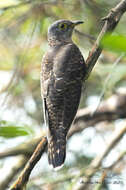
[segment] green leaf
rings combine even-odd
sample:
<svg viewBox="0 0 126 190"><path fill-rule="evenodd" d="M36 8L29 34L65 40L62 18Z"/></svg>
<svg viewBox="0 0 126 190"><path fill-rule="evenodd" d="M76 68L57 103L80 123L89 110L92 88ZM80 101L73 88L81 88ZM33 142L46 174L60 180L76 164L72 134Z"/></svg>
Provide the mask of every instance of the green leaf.
<svg viewBox="0 0 126 190"><path fill-rule="evenodd" d="M15 126L11 124L7 124L9 123L5 121L0 121L0 136L7 138L12 138L20 136L25 136L30 135L32 134L32 130L27 126Z"/></svg>
<svg viewBox="0 0 126 190"><path fill-rule="evenodd" d="M108 35L104 35L106 36L102 39L101 44L104 48L110 51L113 51L118 53L122 52L126 52L126 36L122 35L112 34L114 35L106 34Z"/></svg>

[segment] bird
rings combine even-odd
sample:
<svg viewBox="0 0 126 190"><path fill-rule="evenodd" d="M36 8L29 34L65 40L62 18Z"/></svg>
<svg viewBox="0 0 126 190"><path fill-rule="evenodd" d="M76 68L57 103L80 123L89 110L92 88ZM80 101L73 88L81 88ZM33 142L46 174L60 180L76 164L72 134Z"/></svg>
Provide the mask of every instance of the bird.
<svg viewBox="0 0 126 190"><path fill-rule="evenodd" d="M83 21L74 21L62 19L63 20L58 20L51 24L51 25L48 29L48 43L49 47L47 51L44 55L42 59L41 70L41 93L43 104L43 110L45 123L47 127L48 153L48 160L49 164L55 169L61 168L64 163L66 155L66 147L67 135L71 125L75 117L79 104L81 95L81 91L84 77L86 73L86 65L83 57L79 49L75 44L72 39L72 35L75 27L76 26L83 23Z"/></svg>

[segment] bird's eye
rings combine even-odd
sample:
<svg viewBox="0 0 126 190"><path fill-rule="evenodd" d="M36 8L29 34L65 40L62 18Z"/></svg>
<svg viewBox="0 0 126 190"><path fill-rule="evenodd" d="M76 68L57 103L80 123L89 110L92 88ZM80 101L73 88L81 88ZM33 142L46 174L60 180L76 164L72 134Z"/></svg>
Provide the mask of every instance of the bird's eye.
<svg viewBox="0 0 126 190"><path fill-rule="evenodd" d="M59 29L62 30L66 30L67 28L67 24L65 23L60 23L59 25Z"/></svg>

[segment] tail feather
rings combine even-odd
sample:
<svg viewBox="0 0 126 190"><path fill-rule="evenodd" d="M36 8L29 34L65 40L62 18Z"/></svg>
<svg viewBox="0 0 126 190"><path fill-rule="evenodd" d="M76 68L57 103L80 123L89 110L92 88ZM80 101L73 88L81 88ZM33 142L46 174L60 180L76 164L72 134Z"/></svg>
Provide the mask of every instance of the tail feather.
<svg viewBox="0 0 126 190"><path fill-rule="evenodd" d="M48 146L48 156L49 164L53 166L53 168L56 168L62 166L65 160L66 154L66 140L62 140L60 139L59 141L54 139L54 138L50 140L49 139Z"/></svg>

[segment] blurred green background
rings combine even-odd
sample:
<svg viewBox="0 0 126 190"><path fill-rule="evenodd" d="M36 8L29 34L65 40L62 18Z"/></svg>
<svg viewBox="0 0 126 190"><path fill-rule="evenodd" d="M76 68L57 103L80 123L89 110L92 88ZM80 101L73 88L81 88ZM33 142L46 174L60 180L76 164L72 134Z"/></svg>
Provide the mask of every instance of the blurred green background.
<svg viewBox="0 0 126 190"><path fill-rule="evenodd" d="M83 20L84 24L76 28L73 35L73 40L79 47L86 61L88 54L104 23L100 19L107 15L110 9L114 7L119 1L115 0L108 1L104 0L51 0L46 1L42 0L0 0L0 142L1 150L23 143L37 135L45 129L43 123L42 102L40 92L40 72L42 56L48 50L47 34L48 26L58 19ZM113 36L107 35L102 42L102 46L104 46L104 50L83 89L80 108L90 105L96 106L103 89L105 88L103 99L105 99L109 97L120 88L126 88L126 58L123 52L126 52L126 15L124 15L114 32ZM78 139L78 134L74 137L73 141L70 139L69 155L64 169L58 174L62 177L73 170L77 170L79 172L82 167L87 166L95 155L95 152L81 154L85 141L85 147L89 147L96 132L94 129L89 129L92 131L87 131L87 136L86 133L80 134L79 139L82 143L78 143L78 147L72 149L72 142ZM42 158L48 166L38 172L30 183L27 189L43 189L39 183L45 183L50 180L55 179L56 175L49 171L46 155ZM46 189L72 189L71 180L63 180L66 182L51 185ZM119 63L115 65L115 62L120 55L123 55ZM0 168L4 167L5 162L3 158L0 163L1 163ZM108 184L104 189L111 189ZM41 173L41 172L45 172L44 178ZM38 183L36 178L40 178ZM87 138L83 139L84 134ZM13 162L12 158L9 162ZM6 170L6 174L10 172ZM110 126L110 132L112 130Z"/></svg>

